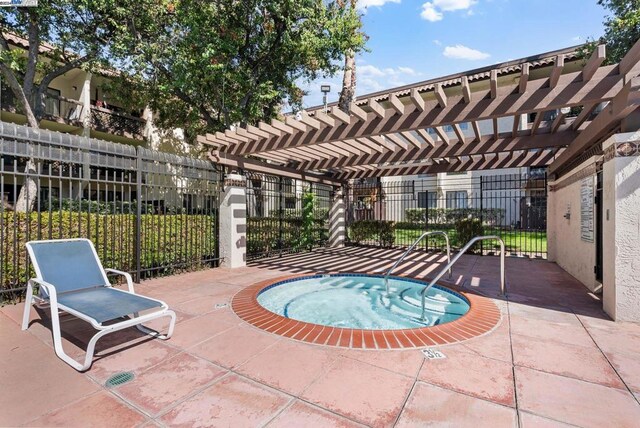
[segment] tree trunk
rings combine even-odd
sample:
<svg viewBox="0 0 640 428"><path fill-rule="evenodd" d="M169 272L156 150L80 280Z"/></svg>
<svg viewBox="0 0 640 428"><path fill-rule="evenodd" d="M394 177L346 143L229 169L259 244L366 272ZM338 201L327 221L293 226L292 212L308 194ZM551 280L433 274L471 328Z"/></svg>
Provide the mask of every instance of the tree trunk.
<svg viewBox="0 0 640 428"><path fill-rule="evenodd" d="M356 73L355 54L353 50L349 50L345 55L345 67L343 77L342 89L338 103L339 108L346 113L350 113L350 103L354 100L356 85Z"/></svg>
<svg viewBox="0 0 640 428"><path fill-rule="evenodd" d="M23 184L15 204L15 211L20 212L29 212L33 207L38 195L38 184L35 178L37 173L35 160L30 156L25 167ZM7 82L15 95L26 117L28 125L33 128L39 129L39 121L36 117L30 104L14 74L9 70L2 66L2 70Z"/></svg>

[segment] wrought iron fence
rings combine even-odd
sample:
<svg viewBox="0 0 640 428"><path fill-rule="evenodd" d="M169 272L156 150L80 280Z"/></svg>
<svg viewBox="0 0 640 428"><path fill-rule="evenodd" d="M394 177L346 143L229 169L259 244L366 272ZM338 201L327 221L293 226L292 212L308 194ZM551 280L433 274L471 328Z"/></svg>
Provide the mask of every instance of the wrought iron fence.
<svg viewBox="0 0 640 428"><path fill-rule="evenodd" d="M411 245L424 231L443 230L449 234L454 247L460 248L474 236L484 234L499 235L504 239L508 255L547 258L546 215L547 193L545 170L509 170L484 173L441 174L422 178L409 177L390 180L378 179L354 183L347 193L347 212L348 242L353 245L369 245L385 247L403 247ZM437 236L424 241L422 247L429 251L442 249L442 242ZM497 251L497 246L487 242L477 243L474 252L489 254Z"/></svg>
<svg viewBox="0 0 640 428"><path fill-rule="evenodd" d="M284 177L261 174L247 171L245 174L247 179L247 260L300 251L325 245L328 239L328 215L332 190L331 186L307 182Z"/></svg>
<svg viewBox="0 0 640 428"><path fill-rule="evenodd" d="M30 240L86 237L93 241L104 265L133 273L137 279L218 265L218 205L220 189L220 175L215 166L208 162L99 140L41 130L0 122L0 265L0 302L21 297L26 281L32 274L24 243ZM26 212L17 212L20 194L31 202Z"/></svg>

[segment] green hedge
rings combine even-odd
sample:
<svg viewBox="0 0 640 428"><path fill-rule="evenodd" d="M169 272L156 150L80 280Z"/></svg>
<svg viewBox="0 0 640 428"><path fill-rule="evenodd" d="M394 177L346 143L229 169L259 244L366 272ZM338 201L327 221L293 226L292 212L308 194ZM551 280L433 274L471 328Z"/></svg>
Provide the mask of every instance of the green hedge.
<svg viewBox="0 0 640 428"><path fill-rule="evenodd" d="M0 216L0 231L2 238L0 243L2 278L0 285L2 289L22 287L33 273L27 270L27 256L25 244L28 240L85 237L92 240L104 266L126 271L136 271L135 252L135 215L127 214L115 214L107 215L82 212L63 212L26 213L3 212ZM152 269L157 273L168 273L183 269L199 268L204 265L203 260L214 257L216 245L216 223L214 217L202 215L162 215L146 214L141 216L141 269Z"/></svg>
<svg viewBox="0 0 640 428"><path fill-rule="evenodd" d="M473 208L449 209L445 208L412 208L405 210L405 218L407 223L423 223L428 222L432 224L453 224L462 219L471 218L482 219L484 224L493 225L500 224L504 218L506 210L498 208L489 208L485 209Z"/></svg>
<svg viewBox="0 0 640 428"><path fill-rule="evenodd" d="M303 223L302 218L282 218L282 241L279 247L280 229L280 219L276 217L253 217L247 219L247 252L249 256L267 255L280 249L279 248L296 251L302 249L303 245L302 233ZM313 235L314 246L322 246L328 241L328 231L325 219L314 219Z"/></svg>
<svg viewBox="0 0 640 428"><path fill-rule="evenodd" d="M395 242L395 230L396 226L394 222L378 220L362 220L352 223L349 229L349 240L357 244L368 243L365 241L373 241L383 247L392 247Z"/></svg>

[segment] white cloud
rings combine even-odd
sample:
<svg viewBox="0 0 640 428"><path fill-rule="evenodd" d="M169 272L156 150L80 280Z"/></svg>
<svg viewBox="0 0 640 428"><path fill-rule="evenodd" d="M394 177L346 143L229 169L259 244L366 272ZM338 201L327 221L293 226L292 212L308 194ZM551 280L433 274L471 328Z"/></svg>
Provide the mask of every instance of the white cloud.
<svg viewBox="0 0 640 428"><path fill-rule="evenodd" d="M357 9L362 10L372 6L377 7L381 7L385 5L387 3L394 3L398 4L402 1L400 0L359 0L357 3Z"/></svg>
<svg viewBox="0 0 640 428"><path fill-rule="evenodd" d="M443 56L454 59L476 60L480 60L489 58L490 54L458 44L454 46L446 46L443 52Z"/></svg>
<svg viewBox="0 0 640 428"><path fill-rule="evenodd" d="M440 40L436 39L432 41L434 42L433 43L438 46L441 46L442 44L442 42Z"/></svg>
<svg viewBox="0 0 640 428"><path fill-rule="evenodd" d="M433 0L429 2L425 2L422 6L422 11L420 15L422 18L431 22L436 22L442 20L444 17L444 12L449 12L461 10L467 10L467 14L471 15L473 12L469 9L478 2L476 0Z"/></svg>

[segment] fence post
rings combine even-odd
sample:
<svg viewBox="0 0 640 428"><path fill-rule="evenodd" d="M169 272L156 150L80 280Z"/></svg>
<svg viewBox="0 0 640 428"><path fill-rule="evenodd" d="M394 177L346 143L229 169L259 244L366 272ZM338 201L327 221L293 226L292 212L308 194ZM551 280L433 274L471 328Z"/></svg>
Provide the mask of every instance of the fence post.
<svg viewBox="0 0 640 428"><path fill-rule="evenodd" d="M246 192L246 178L238 174L227 174L224 180L224 191L221 198L219 213L219 246L221 253L222 261L221 266L231 268L242 267L246 265L246 217L247 211L246 207L247 203Z"/></svg>
<svg viewBox="0 0 640 428"><path fill-rule="evenodd" d="M284 191L283 182L283 177L279 175L278 179L279 187L279 198L278 221L278 247L279 257L282 257L283 237L283 229L284 201L283 195ZM293 181L293 186L294 192L296 191L297 181Z"/></svg>
<svg viewBox="0 0 640 428"><path fill-rule="evenodd" d="M141 150L136 147L136 152L137 156L136 161L136 206L135 229L135 258L136 270L135 274L136 282L139 283L141 279L141 226L142 204L142 165Z"/></svg>
<svg viewBox="0 0 640 428"><path fill-rule="evenodd" d="M480 176L480 192L479 190L480 196L480 214L481 228L483 228L483 234L484 232L484 227L483 214L484 216L483 207L483 198L484 200L483 191L483 176ZM480 241L480 254L484 256L484 241Z"/></svg>
<svg viewBox="0 0 640 428"><path fill-rule="evenodd" d="M345 209L344 192L343 188L337 187L333 189L332 195L332 199L329 214L329 247L336 248L343 247L346 239L346 228Z"/></svg>

